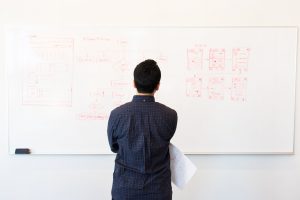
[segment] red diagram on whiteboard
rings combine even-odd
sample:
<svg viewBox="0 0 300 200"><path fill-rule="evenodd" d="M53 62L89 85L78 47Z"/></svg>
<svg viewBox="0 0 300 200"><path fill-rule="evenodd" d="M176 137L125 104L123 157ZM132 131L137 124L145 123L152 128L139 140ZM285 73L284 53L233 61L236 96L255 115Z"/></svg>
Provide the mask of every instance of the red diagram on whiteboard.
<svg viewBox="0 0 300 200"><path fill-rule="evenodd" d="M79 113L79 119L82 120L103 120L108 119L108 115L107 104L109 101L110 95L111 97L109 90L101 88L97 88L95 89L90 91L86 99L88 99L87 107L86 107L85 111Z"/></svg>
<svg viewBox="0 0 300 200"><path fill-rule="evenodd" d="M239 77L235 77L233 78L232 78L231 95L231 100L236 101L246 101L247 85L247 78Z"/></svg>
<svg viewBox="0 0 300 200"><path fill-rule="evenodd" d="M186 80L186 96L189 97L201 97L202 93L202 79L196 76L188 78Z"/></svg>
<svg viewBox="0 0 300 200"><path fill-rule="evenodd" d="M111 38L110 37L106 37L94 35L88 35L81 37L78 44L79 44L76 49L76 61L78 64L91 65L95 65L104 63L106 64L112 60L111 57L111 53L110 53L113 47L113 42Z"/></svg>
<svg viewBox="0 0 300 200"><path fill-rule="evenodd" d="M111 82L111 87L114 88L123 88L130 87L130 83L128 81L120 80L111 80L110 84Z"/></svg>
<svg viewBox="0 0 300 200"><path fill-rule="evenodd" d="M110 82L110 86L107 88L100 88L90 89L90 91L86 97L84 98L88 101L87 102L82 112L79 113L79 119L82 120L104 120L108 119L109 114L112 108L119 106L125 103L125 102L128 98L128 90L130 83L121 79L119 80L111 80Z"/></svg>
<svg viewBox="0 0 300 200"><path fill-rule="evenodd" d="M128 41L126 40L116 40L116 47L113 51L112 57L113 61L115 61L113 65L116 70L119 71L124 72L129 70L130 69L130 65L128 51Z"/></svg>
<svg viewBox="0 0 300 200"><path fill-rule="evenodd" d="M28 46L29 50L25 53L30 53L34 54L34 59L29 56L24 56L23 66L24 66L23 74L22 101L23 105L57 106L72 106L72 83L74 42L72 38L43 37L44 36L30 35Z"/></svg>
<svg viewBox="0 0 300 200"><path fill-rule="evenodd" d="M112 101L113 107L119 106L126 102L126 98L128 95L127 89L130 88L130 82L122 80L113 80L111 81L112 97Z"/></svg>
<svg viewBox="0 0 300 200"><path fill-rule="evenodd" d="M225 95L225 93L224 78L222 77L211 77L213 78L209 78L208 83L208 98L212 100L223 100Z"/></svg>
<svg viewBox="0 0 300 200"><path fill-rule="evenodd" d="M214 48L209 50L209 70L212 71L224 71L225 69L225 49L221 48L221 49Z"/></svg>
<svg viewBox="0 0 300 200"><path fill-rule="evenodd" d="M196 48L191 48L187 49L187 68L190 70L199 69L201 70L203 66L203 50L204 49L195 47Z"/></svg>
<svg viewBox="0 0 300 200"><path fill-rule="evenodd" d="M248 67L249 57L250 49L248 48L234 48L232 51L232 71L239 72L244 72L248 71Z"/></svg>
<svg viewBox="0 0 300 200"><path fill-rule="evenodd" d="M74 57L73 53L74 49L74 40L73 38L55 37L51 37L35 35L30 35L28 39L29 39L28 46L33 52L36 57L40 60L44 62L50 62L54 63L61 62L68 62L73 61L73 57Z"/></svg>
<svg viewBox="0 0 300 200"><path fill-rule="evenodd" d="M206 45L196 45L191 48L187 48L187 69L188 73L191 73L195 76L188 75L186 79L186 97L206 97L210 100L222 100L226 99L234 101L246 101L247 91L247 76L250 52L250 48L238 48L238 47L230 49L222 48L210 48ZM205 59L206 55L208 55L208 59ZM227 65L232 67L233 68L227 67Z"/></svg>
<svg viewBox="0 0 300 200"><path fill-rule="evenodd" d="M76 50L76 59L75 59L78 64L91 65L104 65L107 67L113 67L114 70L121 72L128 71L130 68L128 52L128 41L125 39L111 37L98 35L87 35L81 37L79 45Z"/></svg>

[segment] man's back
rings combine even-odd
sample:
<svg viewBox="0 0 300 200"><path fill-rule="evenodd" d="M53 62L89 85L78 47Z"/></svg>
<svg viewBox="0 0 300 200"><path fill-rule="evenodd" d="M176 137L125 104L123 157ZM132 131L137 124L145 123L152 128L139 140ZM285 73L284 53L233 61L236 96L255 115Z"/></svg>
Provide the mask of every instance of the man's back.
<svg viewBox="0 0 300 200"><path fill-rule="evenodd" d="M169 143L175 132L177 123L177 113L173 110L162 104L155 102L154 96L143 96L135 95L132 101L117 108L111 112L108 127L108 134L111 150L117 153L115 163L115 167L112 194L114 199L135 199L139 200L146 199L166 200L171 199L172 194L169 149Z"/></svg>

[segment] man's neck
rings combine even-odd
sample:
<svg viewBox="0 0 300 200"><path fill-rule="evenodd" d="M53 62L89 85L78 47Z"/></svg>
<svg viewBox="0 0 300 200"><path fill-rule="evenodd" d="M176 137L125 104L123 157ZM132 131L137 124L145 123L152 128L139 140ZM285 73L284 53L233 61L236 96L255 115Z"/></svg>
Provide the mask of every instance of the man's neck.
<svg viewBox="0 0 300 200"><path fill-rule="evenodd" d="M137 92L137 95L142 96L154 96L154 93L156 92L150 93L141 93Z"/></svg>

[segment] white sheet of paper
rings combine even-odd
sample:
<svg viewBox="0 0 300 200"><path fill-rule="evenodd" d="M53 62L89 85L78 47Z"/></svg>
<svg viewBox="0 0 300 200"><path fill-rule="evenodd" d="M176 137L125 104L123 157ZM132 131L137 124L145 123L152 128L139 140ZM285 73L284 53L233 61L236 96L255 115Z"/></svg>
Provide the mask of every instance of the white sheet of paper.
<svg viewBox="0 0 300 200"><path fill-rule="evenodd" d="M183 189L184 187L192 177L195 173L197 169L195 165L188 159L189 158L182 153L177 147L172 144L169 145L170 158L171 164L170 162L171 172L171 179L172 181L178 188Z"/></svg>

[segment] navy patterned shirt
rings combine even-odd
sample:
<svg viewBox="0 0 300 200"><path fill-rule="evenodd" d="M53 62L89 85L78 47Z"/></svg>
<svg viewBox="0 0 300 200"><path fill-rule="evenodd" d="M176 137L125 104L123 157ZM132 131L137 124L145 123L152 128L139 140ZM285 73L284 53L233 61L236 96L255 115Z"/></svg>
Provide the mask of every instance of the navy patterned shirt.
<svg viewBox="0 0 300 200"><path fill-rule="evenodd" d="M169 143L175 132L177 124L177 115L176 111L166 106L155 101L154 96L148 96L136 95L131 102L125 104L115 109L111 112L108 124L108 139L112 151L116 153L114 176L113 177L112 198L115 200L121 199L123 200L130 199L139 200L167 200L172 199L171 176L170 168Z"/></svg>

